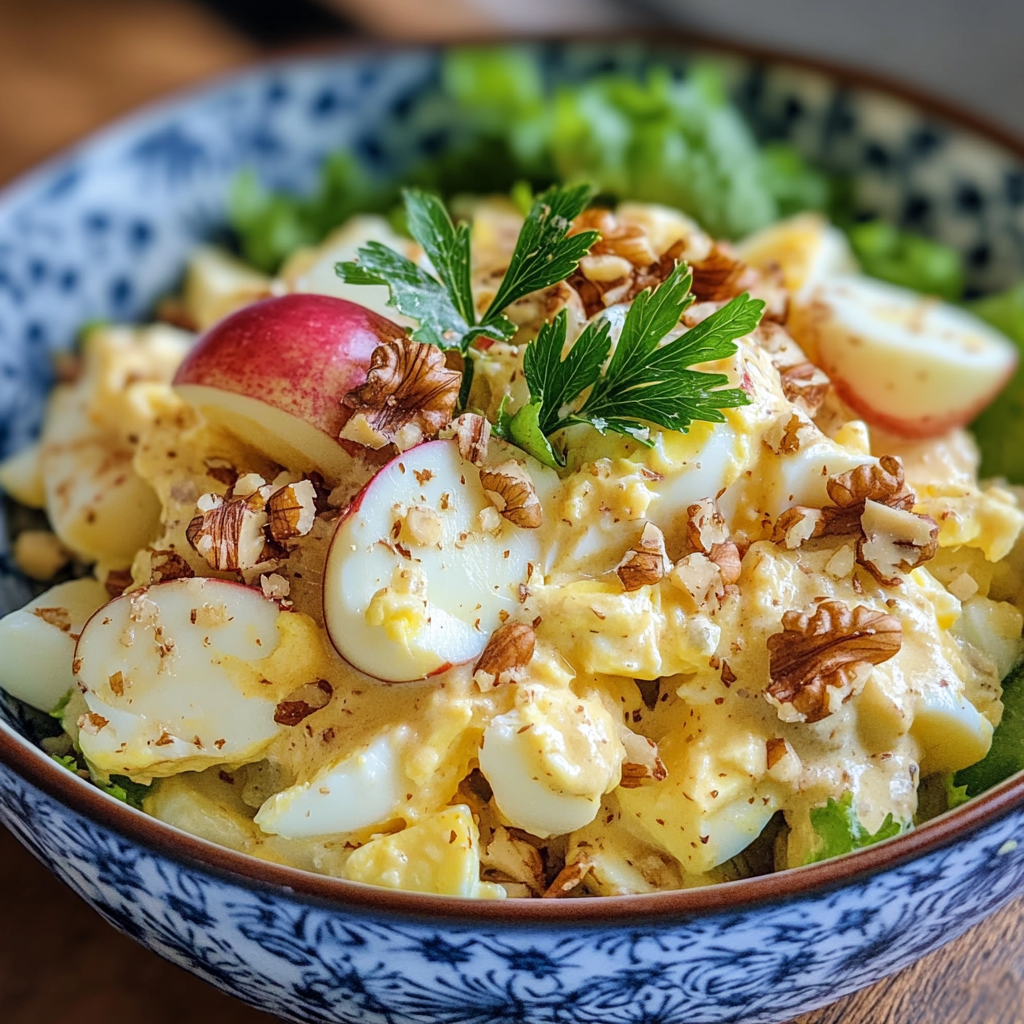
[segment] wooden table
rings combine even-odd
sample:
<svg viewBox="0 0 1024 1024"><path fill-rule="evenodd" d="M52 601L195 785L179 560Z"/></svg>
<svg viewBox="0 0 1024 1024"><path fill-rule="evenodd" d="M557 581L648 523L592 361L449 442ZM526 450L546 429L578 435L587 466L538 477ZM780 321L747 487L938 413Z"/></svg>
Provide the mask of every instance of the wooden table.
<svg viewBox="0 0 1024 1024"><path fill-rule="evenodd" d="M232 67L258 56L257 48L223 24L183 0L1 0L0 5L0 182L24 169L91 128L167 90ZM113 1021L153 1024L270 1024L271 1018L238 1004L114 932L33 860L6 832L0 830L0 1014L3 1024L32 1024L67 1017L79 1024L108 1024ZM1018 900L986 923L896 977L801 1019L797 1024L1019 1024L1024 1018L1024 901Z"/></svg>

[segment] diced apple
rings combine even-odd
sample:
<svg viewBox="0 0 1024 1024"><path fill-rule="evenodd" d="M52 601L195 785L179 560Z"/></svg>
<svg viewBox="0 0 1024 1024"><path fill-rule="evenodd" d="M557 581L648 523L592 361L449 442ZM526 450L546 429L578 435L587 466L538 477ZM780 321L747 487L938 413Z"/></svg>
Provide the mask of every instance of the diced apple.
<svg viewBox="0 0 1024 1024"><path fill-rule="evenodd" d="M40 463L40 446L38 442L27 446L0 462L0 487L15 500L31 508L43 508L45 504L45 488Z"/></svg>
<svg viewBox="0 0 1024 1024"><path fill-rule="evenodd" d="M257 759L281 728L275 721L276 699L273 687L262 682L260 666L279 645L278 605L253 588L221 580L197 578L161 583L126 594L102 608L86 624L75 651L74 670L90 711L79 724L82 752L97 769L131 775L161 776L221 763L238 764Z"/></svg>
<svg viewBox="0 0 1024 1024"><path fill-rule="evenodd" d="M967 311L882 281L850 276L819 281L808 296L807 313L793 333L814 361L831 377L839 395L868 423L905 437L934 437L969 422L991 401L1014 372L1017 362L1017 348L1002 334Z"/></svg>
<svg viewBox="0 0 1024 1024"><path fill-rule="evenodd" d="M403 328L352 302L324 296L295 294L273 298L249 305L218 323L199 340L174 377L175 390L212 421L222 425L282 465L297 472L319 471L333 484L356 477L365 480L369 475L366 449L338 439L351 411L340 402L346 393L364 383L373 350L384 341L403 336Z"/></svg>
<svg viewBox="0 0 1024 1024"><path fill-rule="evenodd" d="M72 666L76 639L89 617L110 599L103 584L90 577L58 584L0 620L0 686L13 696L44 712L52 710L75 682Z"/></svg>
<svg viewBox="0 0 1024 1024"><path fill-rule="evenodd" d="M246 305L266 297L270 294L271 282L269 278L222 249L207 244L196 249L189 260L185 281L183 299L187 310L195 320L199 330L206 330L224 317Z"/></svg>
<svg viewBox="0 0 1024 1024"><path fill-rule="evenodd" d="M517 527L498 515L480 484L480 469L461 458L455 440L439 440L410 449L381 469L354 501L338 527L326 562L324 578L324 608L326 627L338 652L355 668L391 683L419 679L480 656L503 611L514 612L519 606L519 586L527 581L530 563L537 564L539 545L535 530Z"/></svg>
<svg viewBox="0 0 1024 1024"><path fill-rule="evenodd" d="M422 261L422 250L412 241L397 234L385 218L377 215L356 215L330 234L319 246L300 250L285 263L279 277L289 292L320 294L348 300L404 326L412 326L416 323L388 305L390 290L384 285L354 285L342 281L335 271L336 263L357 260L359 248L372 241L382 244L416 262Z"/></svg>
<svg viewBox="0 0 1024 1024"><path fill-rule="evenodd" d="M401 805L411 786L401 767L394 736L386 734L375 740L366 748L325 766L308 782L300 783L270 797L256 815L255 821L263 832L291 839L298 839L352 832L386 822Z"/></svg>
<svg viewBox="0 0 1024 1024"><path fill-rule="evenodd" d="M592 822L601 806L602 796L618 785L624 753L615 722L596 697L578 697L570 688L558 689L534 684L519 689L515 708L495 718L485 731L479 755L480 768L493 790L495 803L509 823L542 838L574 831Z"/></svg>

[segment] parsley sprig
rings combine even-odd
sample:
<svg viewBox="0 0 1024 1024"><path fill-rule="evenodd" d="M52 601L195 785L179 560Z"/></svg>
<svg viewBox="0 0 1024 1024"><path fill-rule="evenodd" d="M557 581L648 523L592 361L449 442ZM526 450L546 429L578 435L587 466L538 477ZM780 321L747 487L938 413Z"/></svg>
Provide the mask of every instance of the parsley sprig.
<svg viewBox="0 0 1024 1024"><path fill-rule="evenodd" d="M534 200L522 229L508 269L488 309L477 318L470 283L470 226L465 223L454 225L443 203L435 195L417 190L403 191L409 232L427 254L437 276L429 274L406 257L375 241L359 249L356 261L336 263L336 273L344 282L356 284L383 284L390 288L389 304L419 323L411 337L444 349L460 349L465 355L477 337L505 341L515 333L515 326L503 312L518 299L566 279L599 236L597 231L584 231L568 236L573 220L584 210L592 197L591 185L552 187Z"/></svg>
<svg viewBox="0 0 1024 1024"><path fill-rule="evenodd" d="M725 388L728 376L689 369L694 365L731 356L736 352L735 340L751 332L759 323L765 303L742 294L689 330L664 344L664 340L678 325L685 309L693 302L691 271L681 263L656 290L639 293L627 313L613 354L610 323L605 317L589 323L563 358L567 337L567 318L564 310L550 323L545 324L524 354L524 370L531 401L498 428L519 446L549 466L564 466L564 456L552 447L549 436L578 422L629 436L649 446L651 425L684 432L693 421L723 422L723 409L747 405L749 400L741 388Z"/></svg>

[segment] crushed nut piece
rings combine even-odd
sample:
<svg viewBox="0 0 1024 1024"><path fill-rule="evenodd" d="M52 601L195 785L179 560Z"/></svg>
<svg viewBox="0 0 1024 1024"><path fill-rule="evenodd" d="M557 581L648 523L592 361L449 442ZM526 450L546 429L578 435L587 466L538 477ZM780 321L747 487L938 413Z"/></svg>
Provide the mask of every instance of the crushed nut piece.
<svg viewBox="0 0 1024 1024"><path fill-rule="evenodd" d="M440 544L443 534L443 524L440 515L431 508L423 506L414 506L408 509L400 522L401 530L399 536L404 537L407 532L410 540L422 546L431 546Z"/></svg>
<svg viewBox="0 0 1024 1024"><path fill-rule="evenodd" d="M666 551L663 533L655 524L648 522L644 526L636 546L627 550L616 570L624 589L628 592L637 590L644 586L657 584L671 567Z"/></svg>
<svg viewBox="0 0 1024 1024"><path fill-rule="evenodd" d="M784 393L791 402L811 417L816 415L828 393L831 383L827 375L811 362L804 362L780 369L780 379Z"/></svg>
<svg viewBox="0 0 1024 1024"><path fill-rule="evenodd" d="M68 609L64 607L37 607L31 609L32 614L63 632L70 632L71 628L71 622L70 613Z"/></svg>
<svg viewBox="0 0 1024 1024"><path fill-rule="evenodd" d="M490 689L497 685L519 680L534 654L536 639L535 630L529 625L519 622L506 622L492 634L473 670L473 678L481 690Z"/></svg>
<svg viewBox="0 0 1024 1024"><path fill-rule="evenodd" d="M266 574L260 576L260 583L261 589L265 597L272 600L282 600L288 598L290 591L290 583L288 579L276 573Z"/></svg>
<svg viewBox="0 0 1024 1024"><path fill-rule="evenodd" d="M477 466L483 466L487 456L491 431L491 424L484 416L466 413L456 419L453 423L455 431L454 435L456 439L461 457Z"/></svg>
<svg viewBox="0 0 1024 1024"><path fill-rule="evenodd" d="M742 571L742 561L738 546L734 542L728 541L713 545L708 555L709 559L718 566L723 584L729 586L738 582Z"/></svg>
<svg viewBox="0 0 1024 1024"><path fill-rule="evenodd" d="M403 451L427 438L436 437L439 431L450 423L461 385L462 373L446 367L445 354L437 346L418 342L408 337L385 341L373 351L365 383L349 392L342 401L354 411L340 435L378 448L392 442ZM380 443L368 442L367 433L380 439Z"/></svg>
<svg viewBox="0 0 1024 1024"><path fill-rule="evenodd" d="M687 513L686 537L688 542L694 550L708 554L716 544L725 543L728 539L728 528L715 500L709 497L688 506Z"/></svg>
<svg viewBox="0 0 1024 1024"><path fill-rule="evenodd" d="M205 462L206 474L229 488L233 487L239 476L237 468L228 460L221 458L207 458Z"/></svg>
<svg viewBox="0 0 1024 1024"><path fill-rule="evenodd" d="M786 612L782 620L783 631L768 637L770 683L766 691L769 700L779 706L790 705L791 721L816 722L832 714L842 700L850 696L858 679L863 683L866 666L881 664L897 654L902 645L902 626L895 617L861 606L850 609L840 601L826 600L809 613Z"/></svg>
<svg viewBox="0 0 1024 1024"><path fill-rule="evenodd" d="M788 752L788 746L786 740L782 738L775 737L767 739L766 744L767 766L770 771Z"/></svg>
<svg viewBox="0 0 1024 1024"><path fill-rule="evenodd" d="M193 518L186 531L187 540L212 568L219 571L237 570L251 568L260 562L265 543L264 528L268 520L261 491L257 491L253 496L225 501L217 495L202 495L196 505L202 513Z"/></svg>
<svg viewBox="0 0 1024 1024"><path fill-rule="evenodd" d="M732 298L747 290L758 281L759 275L737 256L728 243L715 242L707 256L702 261L692 263L691 269L693 277L692 292L698 302L721 302Z"/></svg>
<svg viewBox="0 0 1024 1024"><path fill-rule="evenodd" d="M504 826L498 825L481 858L481 866L488 875L496 880L517 882L526 885L534 895L540 895L546 888L544 865L539 851L532 844L512 834Z"/></svg>
<svg viewBox="0 0 1024 1024"><path fill-rule="evenodd" d="M171 580L193 578L195 574L188 562L177 552L171 549L150 549L150 583L157 583Z"/></svg>
<svg viewBox="0 0 1024 1024"><path fill-rule="evenodd" d="M593 868L593 861L585 854L580 854L575 862L566 865L558 874L543 894L542 898L557 898L566 896L578 887Z"/></svg>
<svg viewBox="0 0 1024 1024"><path fill-rule="evenodd" d="M934 557L938 548L938 525L933 519L867 499L860 521L863 535L857 544L857 562L866 568L876 580L884 586L892 587L902 584L901 574L906 573Z"/></svg>
<svg viewBox="0 0 1024 1024"><path fill-rule="evenodd" d="M811 440L816 432L814 425L807 419L794 413L784 425L777 423L765 436L765 441L774 452L779 455L788 455L798 453L807 442Z"/></svg>
<svg viewBox="0 0 1024 1024"><path fill-rule="evenodd" d="M637 788L646 782L659 782L667 778L668 772L658 753L657 745L651 740L626 729L622 729L621 738L625 751L625 759L621 767L621 776L620 787L625 788Z"/></svg>
<svg viewBox="0 0 1024 1024"><path fill-rule="evenodd" d="M327 680L319 679L300 687L277 705L274 717L275 723L286 726L295 726L315 712L327 706L333 695L333 687Z"/></svg>
<svg viewBox="0 0 1024 1024"><path fill-rule="evenodd" d="M108 720L97 713L90 712L79 717L77 724L79 729L89 735L96 736L105 727L109 724Z"/></svg>
<svg viewBox="0 0 1024 1024"><path fill-rule="evenodd" d="M535 529L542 524L542 508L531 478L523 465L511 458L497 466L480 470L480 481L489 499L497 510L505 519L522 528Z"/></svg>
<svg viewBox="0 0 1024 1024"><path fill-rule="evenodd" d="M812 537L817 536L823 522L823 514L821 510L803 506L794 506L781 514L775 522L771 538L773 542L790 550L795 550Z"/></svg>
<svg viewBox="0 0 1024 1024"><path fill-rule="evenodd" d="M896 456L882 455L877 464L866 463L847 472L830 477L827 483L827 489L830 499L838 508L862 508L863 502L867 500L879 502L894 508L909 510L915 503L915 496L906 485L902 463Z"/></svg>
<svg viewBox="0 0 1024 1024"><path fill-rule="evenodd" d="M307 535L312 528L316 515L317 492L313 482L309 480L302 480L282 487L270 496L268 504L270 534L274 541L282 543L295 538Z"/></svg>
<svg viewBox="0 0 1024 1024"><path fill-rule="evenodd" d="M716 563L700 552L695 552L686 556L677 563L668 576L669 581L692 601L691 611L698 612L711 607L717 608L725 592L721 571Z"/></svg>

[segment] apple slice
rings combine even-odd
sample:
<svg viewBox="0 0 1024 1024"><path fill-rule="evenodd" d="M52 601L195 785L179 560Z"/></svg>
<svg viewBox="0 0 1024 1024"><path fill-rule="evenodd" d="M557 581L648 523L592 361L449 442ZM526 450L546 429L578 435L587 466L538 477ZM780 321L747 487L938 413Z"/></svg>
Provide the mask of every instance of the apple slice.
<svg viewBox="0 0 1024 1024"><path fill-rule="evenodd" d="M811 292L797 340L832 379L839 395L868 423L908 438L933 437L968 423L992 400L1014 372L1017 362L1017 348L1002 334L967 311L890 284L866 278L849 276L819 281Z"/></svg>
<svg viewBox="0 0 1024 1024"><path fill-rule="evenodd" d="M373 312L343 299L309 294L279 296L249 305L220 321L198 341L173 378L175 390L213 422L222 425L288 469L298 472L320 471L332 485L356 476L366 480L371 452L338 438L351 413L340 401L346 393L365 382L371 354L380 343L404 336L404 329Z"/></svg>
<svg viewBox="0 0 1024 1024"><path fill-rule="evenodd" d="M0 689L44 712L50 712L75 683L72 670L75 648L75 639L91 615L109 600L109 594L101 583L90 577L58 584L32 600L26 605L0 619Z"/></svg>
<svg viewBox="0 0 1024 1024"><path fill-rule="evenodd" d="M498 515L481 486L479 468L462 459L454 439L423 443L382 467L353 502L333 537L324 572L324 612L326 626L337 651L355 668L385 681L398 682L423 678L479 656L504 611L511 613L519 607L518 587L527 581L530 564L538 562L539 546L535 530L519 528Z"/></svg>
<svg viewBox="0 0 1024 1024"><path fill-rule="evenodd" d="M75 650L74 670L90 712L79 720L81 751L97 769L131 775L162 776L222 763L239 764L258 759L281 728L275 720L274 688L263 683L259 664L273 654L279 643L278 606L255 589L222 580L197 578L161 583L126 594L100 609L86 624Z"/></svg>

